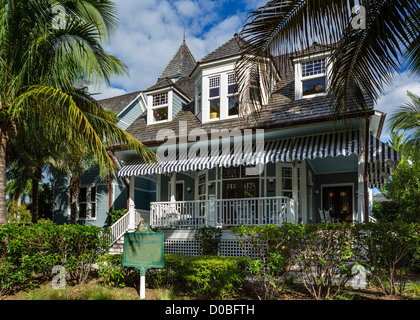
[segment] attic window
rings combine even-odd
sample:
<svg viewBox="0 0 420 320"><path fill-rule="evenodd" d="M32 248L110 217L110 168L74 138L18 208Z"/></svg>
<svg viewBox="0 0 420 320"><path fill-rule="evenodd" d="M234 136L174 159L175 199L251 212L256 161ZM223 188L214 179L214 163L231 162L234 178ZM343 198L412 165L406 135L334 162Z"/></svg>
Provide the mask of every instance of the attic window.
<svg viewBox="0 0 420 320"><path fill-rule="evenodd" d="M168 120L168 93L167 92L163 93L157 94L153 96L153 104L152 108L153 118L153 122L156 122Z"/></svg>
<svg viewBox="0 0 420 320"><path fill-rule="evenodd" d="M304 62L301 65L301 70L302 96L305 97L321 94L326 92L327 81L326 76L326 59L325 58Z"/></svg>

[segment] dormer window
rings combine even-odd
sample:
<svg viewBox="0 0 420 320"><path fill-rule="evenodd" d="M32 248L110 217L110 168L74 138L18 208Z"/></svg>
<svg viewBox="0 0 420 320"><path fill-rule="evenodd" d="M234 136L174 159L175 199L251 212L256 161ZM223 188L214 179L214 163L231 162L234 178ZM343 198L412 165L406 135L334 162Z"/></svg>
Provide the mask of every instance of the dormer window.
<svg viewBox="0 0 420 320"><path fill-rule="evenodd" d="M152 115L153 113L153 122L165 121L168 120L168 92L164 92L166 93L162 93L154 95L153 96Z"/></svg>
<svg viewBox="0 0 420 320"><path fill-rule="evenodd" d="M326 91L326 59L321 59L302 63L302 95L305 96L323 93Z"/></svg>
<svg viewBox="0 0 420 320"><path fill-rule="evenodd" d="M326 94L328 84L327 73L328 75L327 58L327 53L323 53L323 54L311 57L299 58L295 60L295 98L298 99L306 98L310 98Z"/></svg>

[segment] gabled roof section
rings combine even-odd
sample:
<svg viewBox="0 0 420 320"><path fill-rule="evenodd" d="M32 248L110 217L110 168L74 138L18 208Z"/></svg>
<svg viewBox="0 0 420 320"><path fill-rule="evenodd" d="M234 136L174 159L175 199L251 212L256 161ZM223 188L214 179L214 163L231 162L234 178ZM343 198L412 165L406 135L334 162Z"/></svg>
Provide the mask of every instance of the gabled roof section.
<svg viewBox="0 0 420 320"><path fill-rule="evenodd" d="M162 73L159 77L158 82L166 78L170 79L189 76L192 71L196 66L196 62L184 39L180 47Z"/></svg>
<svg viewBox="0 0 420 320"><path fill-rule="evenodd" d="M241 54L241 48L245 45L245 41L236 34L235 33L234 37L209 54L199 61L199 63L204 63L221 59L230 57Z"/></svg>
<svg viewBox="0 0 420 320"><path fill-rule="evenodd" d="M118 115L132 102L143 92L141 91L138 91L126 94L105 99L101 100L98 101L103 108L106 108L111 109Z"/></svg>

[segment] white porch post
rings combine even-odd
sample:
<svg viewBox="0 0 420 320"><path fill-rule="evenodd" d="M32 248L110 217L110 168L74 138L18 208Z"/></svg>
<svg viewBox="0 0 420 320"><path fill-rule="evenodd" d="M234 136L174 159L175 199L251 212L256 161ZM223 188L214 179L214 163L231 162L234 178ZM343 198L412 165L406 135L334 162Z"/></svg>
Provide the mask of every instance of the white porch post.
<svg viewBox="0 0 420 320"><path fill-rule="evenodd" d="M216 227L216 217L217 213L216 200L217 199L216 195L212 194L213 195L209 195L209 202L208 221L208 226Z"/></svg>
<svg viewBox="0 0 420 320"><path fill-rule="evenodd" d="M297 223L298 221L298 210L299 206L298 195L298 172L297 161L292 162L292 198L294 202L293 209L294 207L293 214L294 214L291 220L292 221Z"/></svg>
<svg viewBox="0 0 420 320"><path fill-rule="evenodd" d="M171 174L170 187L170 200L171 202L175 202L176 200L176 172L172 172Z"/></svg>
<svg viewBox="0 0 420 320"><path fill-rule="evenodd" d="M356 215L355 219L359 222L363 222L364 212L364 184L365 152L365 132L361 128L359 137L360 149L360 153L358 156L358 177L357 200L357 208Z"/></svg>
<svg viewBox="0 0 420 320"><path fill-rule="evenodd" d="M134 229L136 228L135 223L135 176L131 176L130 178L129 193L129 229Z"/></svg>

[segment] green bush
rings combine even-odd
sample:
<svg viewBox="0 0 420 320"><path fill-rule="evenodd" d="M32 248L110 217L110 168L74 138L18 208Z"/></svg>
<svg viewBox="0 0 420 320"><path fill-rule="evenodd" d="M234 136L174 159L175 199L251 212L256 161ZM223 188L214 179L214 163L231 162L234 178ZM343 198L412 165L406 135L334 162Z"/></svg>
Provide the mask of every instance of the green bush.
<svg viewBox="0 0 420 320"><path fill-rule="evenodd" d="M284 283L287 278L288 272L293 264L293 251L297 246L302 236L304 229L304 225L289 223L285 223L280 226L273 225L255 226L240 226L232 228L232 233L235 235L242 250L245 255L250 258L249 270L253 277L253 281L257 284L261 291L262 295L261 299L269 299L273 298L276 292L283 288ZM260 296L260 291L256 293Z"/></svg>
<svg viewBox="0 0 420 320"><path fill-rule="evenodd" d="M130 267L122 267L122 254L107 254L102 256L98 260L98 267L99 265L98 275L101 279L102 283L108 286L115 287L124 287L127 285L133 285L138 282L139 271L137 269Z"/></svg>
<svg viewBox="0 0 420 320"><path fill-rule="evenodd" d="M195 256L175 255L167 254L165 257L165 280L176 284L194 296L212 298L223 297L224 295L235 291L238 286L245 280L245 272L248 264L247 259L239 257L209 256Z"/></svg>
<svg viewBox="0 0 420 320"><path fill-rule="evenodd" d="M206 226L207 227L202 227L197 230L195 234L195 239L201 243L201 255L217 255L218 253L221 237L222 239L222 233L221 229L216 227Z"/></svg>
<svg viewBox="0 0 420 320"><path fill-rule="evenodd" d="M127 213L127 209L121 209L119 210L110 211L107 215L108 215L108 223L110 226L116 222Z"/></svg>
<svg viewBox="0 0 420 320"><path fill-rule="evenodd" d="M357 255L361 264L365 267L372 282L379 284L385 294L403 294L404 288L407 281L407 275L419 261L420 249L420 224L411 224L399 222L385 222L381 223L369 223L357 225L354 228L355 239L358 245L359 251Z"/></svg>
<svg viewBox="0 0 420 320"><path fill-rule="evenodd" d="M7 291L28 280L32 275L37 274L41 275L47 280L53 278L52 270L55 265L61 265L65 267L68 278L81 282L86 281L91 271L91 265L99 256L104 254L109 248L108 240L104 235L105 230L93 226L71 225L56 225L50 222L46 221L27 225L10 223L0 226L0 264L4 267L0 273L0 290ZM8 270L6 274L4 268Z"/></svg>

